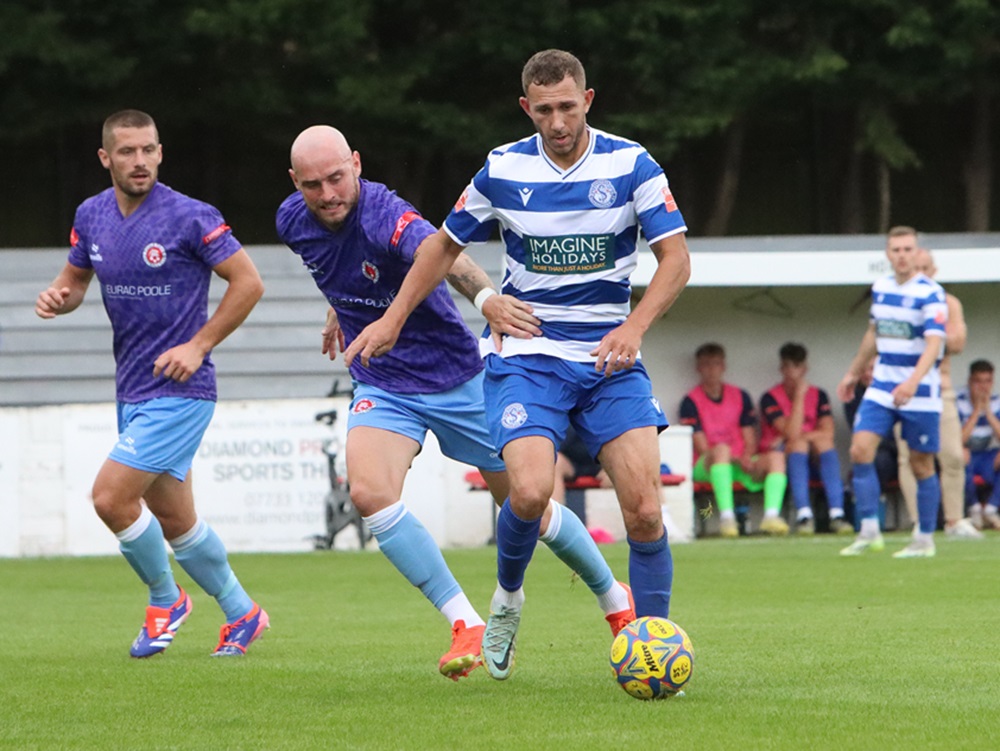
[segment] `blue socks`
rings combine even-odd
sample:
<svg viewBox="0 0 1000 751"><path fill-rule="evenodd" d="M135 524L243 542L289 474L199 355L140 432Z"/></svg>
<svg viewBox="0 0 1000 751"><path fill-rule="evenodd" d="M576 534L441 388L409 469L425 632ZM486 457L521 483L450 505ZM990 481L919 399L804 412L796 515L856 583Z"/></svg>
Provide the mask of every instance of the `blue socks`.
<svg viewBox="0 0 1000 751"><path fill-rule="evenodd" d="M410 583L419 588L426 598L438 609L462 591L447 565L439 548L424 526L406 508L403 502L399 501L363 519L379 543L380 550Z"/></svg>
<svg viewBox="0 0 1000 751"><path fill-rule="evenodd" d="M921 533L931 534L936 530L937 526L941 492L939 478L936 473L929 477L917 480L917 505L919 529Z"/></svg>
<svg viewBox="0 0 1000 751"><path fill-rule="evenodd" d="M179 537L169 541L178 563L205 592L215 598L225 614L227 622L232 623L246 615L253 607L253 602L240 584L229 564L225 547L218 536L207 523L200 519L193 528Z"/></svg>
<svg viewBox="0 0 1000 751"><path fill-rule="evenodd" d="M150 605L168 608L176 602L180 593L173 577L164 543L161 525L154 515L143 505L139 518L126 529L116 533L122 554L141 579L150 589Z"/></svg>
<svg viewBox="0 0 1000 751"><path fill-rule="evenodd" d="M809 493L809 473L808 454L801 451L787 455L787 467L788 483L791 489L793 501L797 510L810 509L810 517L811 511Z"/></svg>
<svg viewBox="0 0 1000 751"><path fill-rule="evenodd" d="M856 515L858 520L878 518L878 508L880 492L880 486L874 463L853 464L853 484L856 507Z"/></svg>
<svg viewBox="0 0 1000 751"><path fill-rule="evenodd" d="M609 591L615 582L614 576L593 539L577 515L570 510L555 502L550 502L552 513L549 525L545 534L540 538L560 560L579 575L596 596Z"/></svg>
<svg viewBox="0 0 1000 751"><path fill-rule="evenodd" d="M515 592L521 589L526 569L532 557L539 535L541 519L523 520L512 511L509 498L504 503L498 515L496 535L498 568L498 581L501 588L508 592Z"/></svg>
<svg viewBox="0 0 1000 751"><path fill-rule="evenodd" d="M831 513L831 517L842 517L844 505L844 488L839 457L835 449L831 449L819 455L819 466L820 474L827 496L828 507L830 511L839 510L840 513Z"/></svg>
<svg viewBox="0 0 1000 751"><path fill-rule="evenodd" d="M649 616L668 618L673 574L673 563L666 532L660 539L652 542L641 542L628 538L630 550L629 565L629 577L637 617Z"/></svg>

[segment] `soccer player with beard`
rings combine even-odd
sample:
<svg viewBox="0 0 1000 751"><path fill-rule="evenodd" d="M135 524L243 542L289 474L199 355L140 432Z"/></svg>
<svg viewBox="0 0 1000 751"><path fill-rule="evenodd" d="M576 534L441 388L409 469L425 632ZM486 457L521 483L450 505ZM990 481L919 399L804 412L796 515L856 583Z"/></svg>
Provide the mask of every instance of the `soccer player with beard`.
<svg viewBox="0 0 1000 751"><path fill-rule="evenodd" d="M554 484L555 454L570 421L612 480L621 507L630 549L629 577L638 616L668 616L674 566L659 507L659 431L667 426L639 354L642 336L679 296L690 274L685 225L662 169L641 145L588 126L587 116L594 98L580 60L566 51L546 50L533 55L522 69L520 105L538 133L493 150L439 230L422 243L413 269L386 314L356 339L345 355L368 366L391 349L411 312L435 289L467 243L486 241L498 226L507 252L503 291L531 304L542 334L529 338L485 339L487 419L495 445L501 449L511 480L511 493L498 518L498 581L482 646L486 665L495 680L509 677L524 598L522 586ZM641 300L632 309L629 277L638 263L640 225L658 264Z"/></svg>
<svg viewBox="0 0 1000 751"><path fill-rule="evenodd" d="M404 479L429 430L435 433L444 455L479 468L498 504L508 495L508 478L486 425L483 396L483 367L477 340L465 324L445 285L439 282L404 325L395 346L364 367L359 360L349 364L355 392L349 415L346 455L351 497L387 558L439 610L452 626L452 646L439 661L439 672L456 681L479 665L484 623L456 581L430 534L400 500ZM300 257L331 306L322 347L331 359L389 307L414 263L415 251L435 228L385 185L361 179L361 158L337 129L316 125L303 131L292 144L290 176L297 190L280 205L276 221L279 237ZM635 618L627 587L617 582L581 521L569 510L546 499L541 539L590 586L614 632ZM463 254L453 265L448 281L483 311L498 341L501 334L528 338L540 333L530 305L508 295L497 295L487 274Z"/></svg>
<svg viewBox="0 0 1000 751"><path fill-rule="evenodd" d="M269 626L269 616L249 597L231 569L222 540L196 513L191 485L191 463L214 412L217 390L211 350L242 323L263 293L263 284L253 263L215 208L179 193L157 181L163 151L153 118L143 112L128 109L111 115L104 124L99 159L110 174L112 187L84 201L76 210L68 262L50 286L39 294L34 311L45 320L74 311L81 303L95 274L113 330L119 439L94 481L92 495L96 513L119 540L121 552L150 591L145 620L129 652L135 658L149 657L164 651L192 611L192 598L175 582L163 541L169 541L179 565L219 604L226 618L214 656L239 656ZM214 313L208 316L208 292L213 271L229 285Z"/></svg>

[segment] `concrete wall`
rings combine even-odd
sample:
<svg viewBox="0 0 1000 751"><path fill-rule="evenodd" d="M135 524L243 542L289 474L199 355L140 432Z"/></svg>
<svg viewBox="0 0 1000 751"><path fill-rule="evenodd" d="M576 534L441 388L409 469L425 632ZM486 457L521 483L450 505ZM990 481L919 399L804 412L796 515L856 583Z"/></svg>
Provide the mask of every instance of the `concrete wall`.
<svg viewBox="0 0 1000 751"><path fill-rule="evenodd" d="M218 531L230 551L301 551L314 549L313 537L325 533L325 501L329 487L325 442L332 439L344 444L347 419L338 420L332 429L314 419L317 413L335 408L345 419L349 401L340 399L231 401L220 403L192 467L193 488L199 513ZM0 556L116 554L118 543L93 512L90 493L94 477L117 438L115 408L111 403L0 409ZM402 498L442 548L484 545L492 536L494 507L487 492L470 490L463 476L472 468L445 458L431 434L407 477ZM622 540L623 524L613 491L588 491L588 521ZM675 523L690 536L694 522L690 481L666 491L665 498ZM690 433L685 427L666 430L661 439L662 458L676 468L690 465ZM357 529L349 526L336 537L335 548L357 549ZM337 466L344 472L342 451Z"/></svg>

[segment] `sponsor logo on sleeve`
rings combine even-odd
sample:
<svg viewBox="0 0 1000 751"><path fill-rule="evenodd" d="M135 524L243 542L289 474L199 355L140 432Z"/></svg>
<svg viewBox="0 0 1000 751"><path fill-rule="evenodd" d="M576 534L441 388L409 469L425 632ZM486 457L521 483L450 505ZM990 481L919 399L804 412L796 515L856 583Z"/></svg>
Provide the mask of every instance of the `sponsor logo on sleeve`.
<svg viewBox="0 0 1000 751"><path fill-rule="evenodd" d="M397 247L402 234L408 225L421 216L415 211L408 211L401 215L397 221L395 229L390 241L390 246Z"/></svg>
<svg viewBox="0 0 1000 751"><path fill-rule="evenodd" d="M462 211L467 202L468 196L468 189L466 188L463 192L454 206L453 210L456 212Z"/></svg>
<svg viewBox="0 0 1000 751"><path fill-rule="evenodd" d="M679 210L674 198L669 188L665 187L661 189L667 213Z"/></svg>
<svg viewBox="0 0 1000 751"><path fill-rule="evenodd" d="M209 233L204 236L202 240L203 244L207 245L217 239L232 228L228 225L223 223Z"/></svg>
<svg viewBox="0 0 1000 751"><path fill-rule="evenodd" d="M69 238L69 242L71 246L75 247L79 243L80 239L79 235L74 227L72 227Z"/></svg>

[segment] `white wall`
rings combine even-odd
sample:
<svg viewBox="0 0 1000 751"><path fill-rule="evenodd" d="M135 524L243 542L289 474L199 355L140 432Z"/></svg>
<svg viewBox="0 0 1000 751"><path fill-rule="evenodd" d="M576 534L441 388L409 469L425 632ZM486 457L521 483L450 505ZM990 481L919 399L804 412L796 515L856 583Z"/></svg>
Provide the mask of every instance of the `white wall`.
<svg viewBox="0 0 1000 751"><path fill-rule="evenodd" d="M218 531L230 551L303 551L313 549L312 536L325 533L324 505L328 487L327 463L322 444L335 434L314 419L315 414L335 407L341 415L334 430L343 446L348 399L332 399L220 402L193 465L194 492L199 513ZM90 493L94 477L117 438L115 409L112 403L0 410L0 556L116 554L117 541L94 514ZM407 478L402 498L442 547L484 545L491 537L493 508L488 492L470 491L463 477L471 468L443 457L433 435L429 435ZM661 439L665 459L681 472L690 462L690 435L678 428ZM694 526L689 482L669 491L669 501L675 520L689 531ZM600 523L621 540L622 520L613 496L592 501ZM348 527L337 536L336 547L346 549L358 547L356 531Z"/></svg>
<svg viewBox="0 0 1000 751"><path fill-rule="evenodd" d="M771 293L787 310L759 294L760 289L734 288L687 288L663 320L650 330L643 343L643 360L652 377L655 392L669 418L676 418L682 396L698 382L694 367L694 351L702 342L717 341L727 350L727 380L747 389L755 400L778 381L778 348L787 341L799 341L809 349L810 379L836 401L835 389L856 351L867 324L867 301L851 311L865 287L775 287ZM950 284L946 288L962 300L970 334L965 352L952 358L956 387L964 386L970 361L980 358L990 359L1000 368L1000 328L996 323L1000 283ZM839 446L843 449L849 441L849 430L839 403L834 404Z"/></svg>

